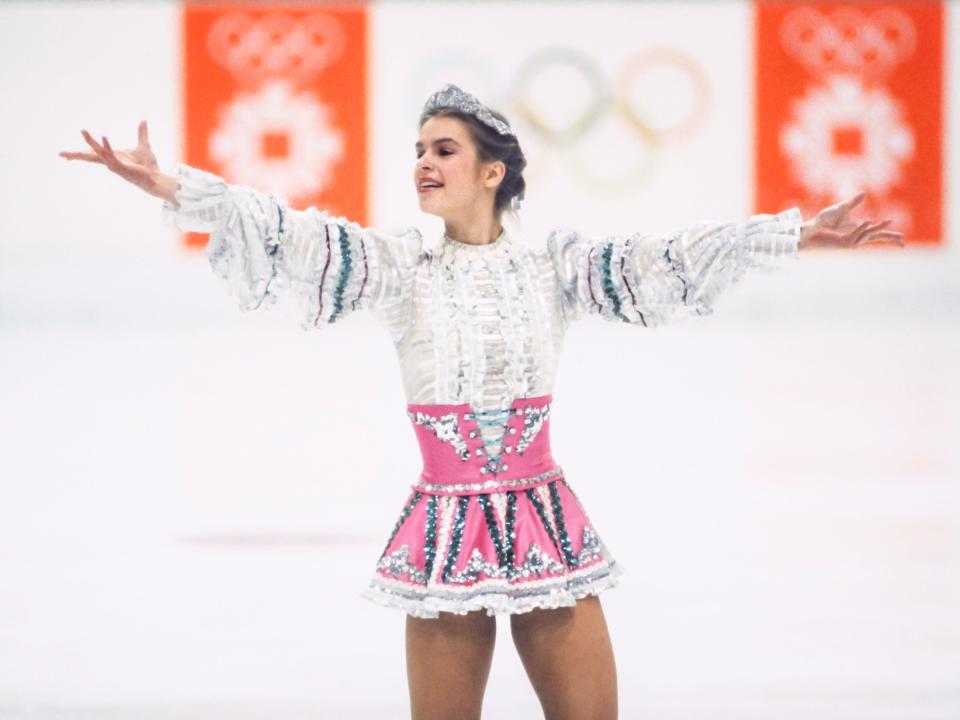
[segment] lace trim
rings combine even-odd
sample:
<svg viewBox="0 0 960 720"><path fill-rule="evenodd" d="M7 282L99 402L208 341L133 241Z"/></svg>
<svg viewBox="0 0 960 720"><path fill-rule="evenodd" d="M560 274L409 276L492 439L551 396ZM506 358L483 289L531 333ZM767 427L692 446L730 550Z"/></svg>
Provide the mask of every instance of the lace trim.
<svg viewBox="0 0 960 720"><path fill-rule="evenodd" d="M590 595L597 595L604 590L618 586L624 568L611 559L594 565L588 574L558 578L556 583L528 587L524 585L506 588L501 584L494 585L479 589L472 595L448 593L435 589L418 592L388 585L375 577L360 595L364 598L380 605L403 610L412 616L433 619L438 618L441 611L462 614L478 610L485 610L487 615L525 613L538 608L549 609L574 606L576 601Z"/></svg>

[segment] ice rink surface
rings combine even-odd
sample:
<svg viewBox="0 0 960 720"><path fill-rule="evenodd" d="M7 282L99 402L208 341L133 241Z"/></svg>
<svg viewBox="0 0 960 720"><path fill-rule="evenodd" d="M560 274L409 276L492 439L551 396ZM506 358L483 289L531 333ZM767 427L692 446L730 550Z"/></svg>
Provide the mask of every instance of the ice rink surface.
<svg viewBox="0 0 960 720"><path fill-rule="evenodd" d="M153 148L168 171L181 156L176 3L10 3L0 6L0 39L12 70L3 79L8 106L0 166L5 225L0 240L0 720L365 720L408 717L403 614L359 598L421 465L391 342L374 320L362 314L318 332L302 333L288 314L239 314L200 254L188 256L159 218L159 202L95 168L64 164L55 152L80 148L80 127L128 144L140 118L149 118ZM960 193L947 182L943 247L808 254L783 274L751 277L719 304L715 315L655 332L589 317L569 329L550 416L553 453L605 543L626 571L619 586L601 596L617 657L621 718L651 720L958 720L960 708ZM727 68L724 146L698 156L696 143L670 156L657 183L658 224L728 214L749 206L748 124L740 100L747 46L721 42L705 66ZM483 711L487 720L541 718L503 617ZM376 141L385 165L373 180L376 217L415 224L425 218L393 212L399 177L406 183L411 138L391 106ZM960 14L950 2L949 100L958 98ZM385 68L393 71L410 38L378 24ZM550 197L530 192L531 224L555 221ZM727 38L711 22L688 23L682 7L683 37ZM955 130L944 142L944 178L960 163ZM648 229L644 215L625 205L623 232ZM410 94L389 74L381 98ZM636 25L620 23L632 43ZM948 113L945 130L960 127Z"/></svg>
<svg viewBox="0 0 960 720"><path fill-rule="evenodd" d="M0 425L0 718L184 720L407 717L402 614L359 598L420 464L389 339L373 319L363 315L313 333L302 333L278 305L270 314L239 314L201 260L167 269L160 260L121 279L78 262L46 274L4 269ZM617 657L623 719L950 720L960 716L960 402L957 286L931 257L862 253L808 256L784 275L752 276L710 317L652 331L589 318L570 328L561 364L551 425L554 452L605 542L627 571L620 586L602 595ZM484 709L487 718L541 717L503 617ZM846 291L828 280L860 263L861 273Z"/></svg>

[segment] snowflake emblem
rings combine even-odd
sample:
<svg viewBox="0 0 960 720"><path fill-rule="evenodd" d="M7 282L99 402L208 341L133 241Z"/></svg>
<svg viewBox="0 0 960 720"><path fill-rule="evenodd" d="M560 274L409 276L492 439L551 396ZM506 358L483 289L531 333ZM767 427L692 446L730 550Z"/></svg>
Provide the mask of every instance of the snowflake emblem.
<svg viewBox="0 0 960 720"><path fill-rule="evenodd" d="M834 75L825 86L813 88L804 98L794 101L795 119L780 130L780 146L789 160L794 176L811 192L834 197L847 197L861 190L885 195L901 178L903 164L912 157L914 150L914 133L903 121L901 110L895 99L882 87L866 88L855 75Z"/></svg>
<svg viewBox="0 0 960 720"><path fill-rule="evenodd" d="M233 183L257 187L284 197L293 197L313 195L325 189L333 179L333 165L343 154L343 134L330 124L330 111L313 92L297 92L289 80L275 79L266 82L254 91L240 94L226 108L210 140L210 156L222 167L223 173Z"/></svg>

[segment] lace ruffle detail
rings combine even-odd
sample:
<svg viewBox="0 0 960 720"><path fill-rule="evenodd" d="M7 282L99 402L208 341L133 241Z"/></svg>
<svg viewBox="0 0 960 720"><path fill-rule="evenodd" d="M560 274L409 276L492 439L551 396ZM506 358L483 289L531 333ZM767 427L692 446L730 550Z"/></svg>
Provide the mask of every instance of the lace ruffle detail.
<svg viewBox="0 0 960 720"><path fill-rule="evenodd" d="M547 250L554 264L561 287L562 315L567 322L588 314L596 314L606 319L653 327L712 312L716 302L750 270L771 271L798 257L798 245L802 219L799 209L795 207L774 215L755 215L743 224L714 222L701 224L661 237L635 235L588 240L569 229L555 229L547 239Z"/></svg>
<svg viewBox="0 0 960 720"><path fill-rule="evenodd" d="M176 173L179 184L175 197L179 207L164 199L161 210L161 217L164 222L183 231L202 232L211 232L226 218L229 208L227 201L228 184L221 178L213 174L179 162Z"/></svg>
<svg viewBox="0 0 960 720"><path fill-rule="evenodd" d="M505 588L492 582L478 583L474 594L458 594L429 590L417 592L395 586L376 576L360 596L383 606L403 610L411 616L438 619L440 611L462 614L483 609L488 615L525 613L540 608L573 607L577 600L617 586L625 569L613 560L604 560L584 570L583 575L572 574L557 579L556 583L527 588L521 585Z"/></svg>
<svg viewBox="0 0 960 720"><path fill-rule="evenodd" d="M283 198L241 186L230 185L216 175L181 163L178 167L179 188L176 195L179 208L164 200L162 214L165 221L183 230L211 233L205 251L214 273L223 280L243 311L270 307L285 294L297 304L301 327L306 330L334 323L363 308L372 309L387 324L395 340L401 338L409 322L413 279L423 240L416 228L406 228L395 234L364 228L342 217L336 217L312 207L302 211L291 209Z"/></svg>

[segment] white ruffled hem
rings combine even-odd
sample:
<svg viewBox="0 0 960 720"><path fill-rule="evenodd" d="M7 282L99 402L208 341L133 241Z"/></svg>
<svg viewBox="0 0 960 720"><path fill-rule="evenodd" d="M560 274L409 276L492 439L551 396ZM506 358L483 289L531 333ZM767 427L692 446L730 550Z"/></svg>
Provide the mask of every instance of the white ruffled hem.
<svg viewBox="0 0 960 720"><path fill-rule="evenodd" d="M488 617L500 614L522 614L539 608L548 609L574 606L576 601L590 595L597 595L602 591L619 585L619 578L624 572L624 568L615 562L606 566L607 573L591 581L571 583L572 589L562 585L545 587L542 593L526 595L515 595L508 592L482 592L477 595L460 599L427 595L417 598L404 597L401 591L396 593L387 587L376 584L376 577L359 596L380 605L402 610L415 617L437 619L441 611L464 615L475 610L485 610Z"/></svg>
<svg viewBox="0 0 960 720"><path fill-rule="evenodd" d="M176 227L182 231L210 233L221 225L230 210L227 201L229 186L221 177L207 171L182 163L177 163L176 176L179 183L178 188L175 192L176 205L167 200L163 201L161 208L161 219L164 224Z"/></svg>

